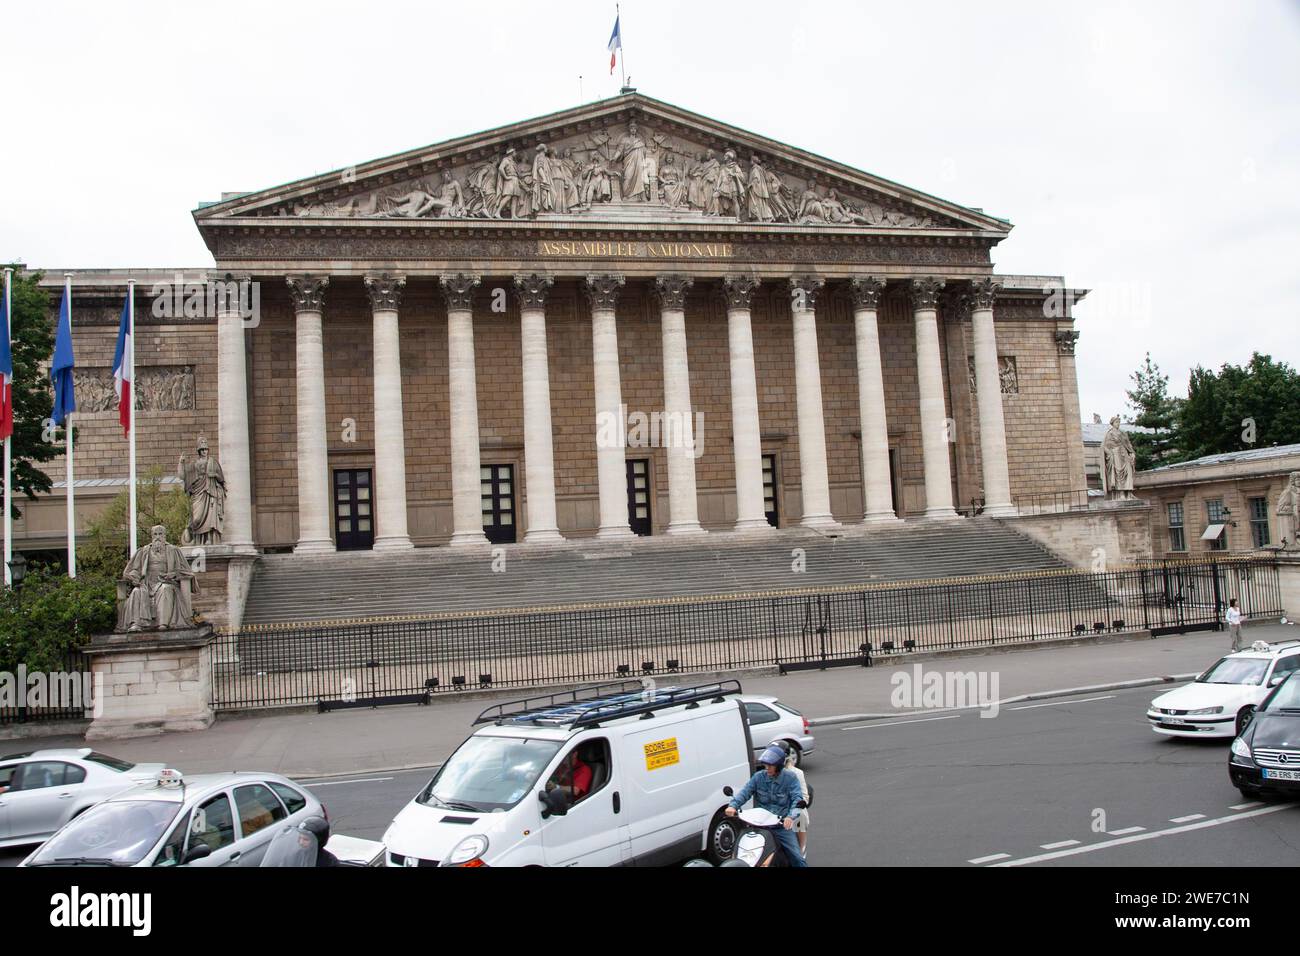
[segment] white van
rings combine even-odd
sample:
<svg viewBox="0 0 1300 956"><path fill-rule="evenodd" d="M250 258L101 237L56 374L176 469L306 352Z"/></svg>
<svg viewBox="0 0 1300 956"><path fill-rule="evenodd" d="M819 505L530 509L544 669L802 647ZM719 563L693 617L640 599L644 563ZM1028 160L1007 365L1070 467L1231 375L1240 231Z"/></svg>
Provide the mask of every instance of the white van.
<svg viewBox="0 0 1300 956"><path fill-rule="evenodd" d="M753 773L750 736L737 681L643 691L638 683L626 681L497 705L486 709L474 723L483 725L448 758L431 781L397 816L383 837L389 866L612 866L669 864L706 850L715 863L730 856L737 832L724 813L730 789L739 790Z"/></svg>

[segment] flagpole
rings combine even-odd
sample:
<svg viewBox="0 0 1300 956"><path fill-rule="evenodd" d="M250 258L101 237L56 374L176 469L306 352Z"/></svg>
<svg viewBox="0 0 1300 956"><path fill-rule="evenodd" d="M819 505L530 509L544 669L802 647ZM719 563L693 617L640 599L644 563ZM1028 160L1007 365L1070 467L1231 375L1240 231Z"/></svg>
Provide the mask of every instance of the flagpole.
<svg viewBox="0 0 1300 956"><path fill-rule="evenodd" d="M136 440L137 423L136 419L135 330L134 295L134 280L128 280L128 350L129 354L126 358L130 372L129 399L129 528L130 554L135 555L138 546L137 509L137 473Z"/></svg>
<svg viewBox="0 0 1300 956"><path fill-rule="evenodd" d="M65 418L66 440L65 459L66 463L67 550L68 574L71 579L77 576L76 560L76 551L74 453L74 440L73 413L69 412ZM68 310L68 328L71 335L72 321L72 311L71 288L72 273L65 273L64 301Z"/></svg>
<svg viewBox="0 0 1300 956"><path fill-rule="evenodd" d="M621 13L618 2L616 5L616 22L620 29L618 50L620 54L619 58L622 80L621 87L626 88L627 84L625 64L625 52L621 40Z"/></svg>
<svg viewBox="0 0 1300 956"><path fill-rule="evenodd" d="M4 583L6 587L12 585L10 563L12 556L13 525L11 512L12 494L12 435L6 437L3 443L4 486L3 491L3 525L4 543L3 547ZM11 349L13 337L12 332L13 323L11 285L13 269L7 266L4 271L4 308L6 319L7 340Z"/></svg>

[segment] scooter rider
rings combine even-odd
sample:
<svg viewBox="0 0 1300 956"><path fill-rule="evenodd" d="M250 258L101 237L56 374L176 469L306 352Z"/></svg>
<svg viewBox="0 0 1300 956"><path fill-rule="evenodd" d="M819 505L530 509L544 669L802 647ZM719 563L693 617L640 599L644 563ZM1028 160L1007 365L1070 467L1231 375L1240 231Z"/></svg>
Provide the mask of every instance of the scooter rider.
<svg viewBox="0 0 1300 956"><path fill-rule="evenodd" d="M807 867L794 830L795 820L801 813L798 803L804 798L797 776L784 768L786 754L779 746L771 745L760 755L759 762L763 766L730 801L726 811L726 816L735 817L738 809L753 796L756 805L781 818L782 826L773 834L784 850L789 865L795 867Z"/></svg>

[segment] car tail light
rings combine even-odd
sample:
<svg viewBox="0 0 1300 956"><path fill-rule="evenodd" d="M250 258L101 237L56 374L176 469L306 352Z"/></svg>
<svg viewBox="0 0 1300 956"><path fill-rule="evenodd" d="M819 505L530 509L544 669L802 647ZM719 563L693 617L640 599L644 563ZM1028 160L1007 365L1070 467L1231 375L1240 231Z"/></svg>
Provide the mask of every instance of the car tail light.
<svg viewBox="0 0 1300 956"><path fill-rule="evenodd" d="M806 717L802 717L803 729L804 734L807 735L810 730L810 725L808 720Z"/></svg>

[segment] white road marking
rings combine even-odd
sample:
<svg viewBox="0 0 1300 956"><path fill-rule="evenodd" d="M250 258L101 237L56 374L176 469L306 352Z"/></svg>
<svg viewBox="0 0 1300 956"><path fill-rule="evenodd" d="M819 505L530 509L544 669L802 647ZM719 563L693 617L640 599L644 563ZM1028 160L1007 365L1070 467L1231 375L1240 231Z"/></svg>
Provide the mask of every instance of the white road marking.
<svg viewBox="0 0 1300 956"><path fill-rule="evenodd" d="M1251 809L1265 805L1264 803L1256 801L1230 806L1229 809L1238 811Z"/></svg>
<svg viewBox="0 0 1300 956"><path fill-rule="evenodd" d="M1010 858L1010 854L1004 853L996 854L967 861L973 865L979 865L996 861Z"/></svg>
<svg viewBox="0 0 1300 956"><path fill-rule="evenodd" d="M1118 695L1107 695L1103 696L1084 698L1073 698L1068 700L1046 703L1033 704L1007 708L1013 711L1066 705L1068 704L1104 700L1109 699L1113 699Z"/></svg>
<svg viewBox="0 0 1300 956"><path fill-rule="evenodd" d="M956 719L959 715L955 715L925 718L915 720L897 721L892 721L860 725L847 726L840 729L845 730L871 729L877 727L911 724L941 720Z"/></svg>
<svg viewBox="0 0 1300 956"><path fill-rule="evenodd" d="M1205 820L1167 829L1148 832L1019 859L1008 860L994 864L997 868L1026 865L1109 848L1188 832L1296 808L1295 804L1282 804L1239 813L1224 817Z"/></svg>
<svg viewBox="0 0 1300 956"><path fill-rule="evenodd" d="M1072 839L1053 843L1041 845L1041 849L1048 850L1055 850L1071 846L1079 845L1081 841Z"/></svg>
<svg viewBox="0 0 1300 956"><path fill-rule="evenodd" d="M1106 831L1108 835L1116 837L1125 836L1134 833L1143 832L1147 828L1140 826L1135 826L1114 831Z"/></svg>
<svg viewBox="0 0 1300 956"><path fill-rule="evenodd" d="M346 780L319 782L304 785L310 788L346 784L377 782L391 781L395 778L389 777L359 778Z"/></svg>
<svg viewBox="0 0 1300 956"><path fill-rule="evenodd" d="M1205 815L1198 813L1171 819L1170 823L1180 824L1187 823L1198 820L1205 819Z"/></svg>

